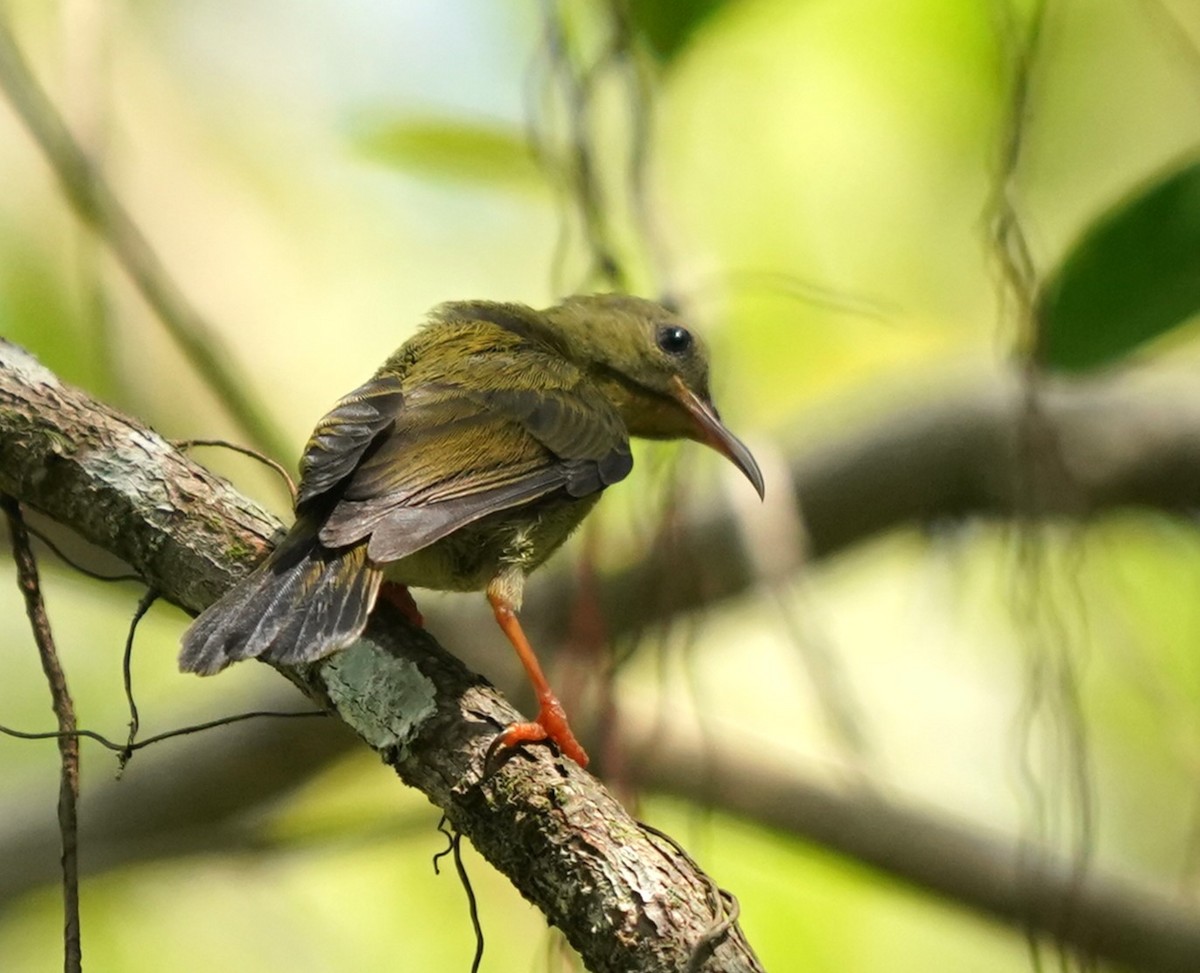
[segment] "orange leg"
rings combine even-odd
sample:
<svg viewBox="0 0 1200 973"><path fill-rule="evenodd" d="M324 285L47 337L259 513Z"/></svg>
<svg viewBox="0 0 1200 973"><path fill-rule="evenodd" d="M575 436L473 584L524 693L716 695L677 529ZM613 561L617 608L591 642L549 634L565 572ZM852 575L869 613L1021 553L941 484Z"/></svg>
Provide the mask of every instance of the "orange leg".
<svg viewBox="0 0 1200 973"><path fill-rule="evenodd" d="M380 587L379 596L388 602L399 611L417 628L424 628L424 619L415 602L407 586L394 582L384 581Z"/></svg>
<svg viewBox="0 0 1200 973"><path fill-rule="evenodd" d="M569 727L564 709L552 690L510 604L499 595L489 592L488 598L498 623L513 646L535 690L539 704L539 713L535 721L510 724L497 738L492 747L511 748L526 742L539 742L548 738L581 767L587 767L588 757Z"/></svg>

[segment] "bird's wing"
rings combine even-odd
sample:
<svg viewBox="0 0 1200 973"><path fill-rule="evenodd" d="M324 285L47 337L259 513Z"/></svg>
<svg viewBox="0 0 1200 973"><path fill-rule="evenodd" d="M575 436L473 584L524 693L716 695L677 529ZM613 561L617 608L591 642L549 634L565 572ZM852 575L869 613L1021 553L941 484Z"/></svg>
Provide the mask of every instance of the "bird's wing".
<svg viewBox="0 0 1200 973"><path fill-rule="evenodd" d="M326 518L319 535L321 543L334 548L370 538L370 557L377 561L398 560L483 517L559 491L578 499L625 477L632 466L627 432L615 408L582 372L558 356L526 345L500 354L471 356L455 373L406 388L390 421L362 445L365 433L326 435L327 442L345 441L356 454L347 462L323 457L326 469L344 469L338 500ZM521 389L521 378L537 374L541 387L534 391ZM352 425L371 426L356 416Z"/></svg>
<svg viewBox="0 0 1200 973"><path fill-rule="evenodd" d="M395 420L403 405L404 399L400 377L395 376L377 376L346 396L319 422L306 446L300 462L301 482L297 494L296 507L300 508L319 496L329 493L349 476L374 442Z"/></svg>

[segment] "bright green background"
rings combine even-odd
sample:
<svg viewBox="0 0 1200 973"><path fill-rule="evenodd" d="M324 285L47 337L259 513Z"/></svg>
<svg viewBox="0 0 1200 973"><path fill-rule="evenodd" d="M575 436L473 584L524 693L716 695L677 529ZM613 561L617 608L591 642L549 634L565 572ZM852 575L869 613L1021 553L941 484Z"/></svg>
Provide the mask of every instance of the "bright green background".
<svg viewBox="0 0 1200 973"><path fill-rule="evenodd" d="M467 297L550 302L559 199L522 151L526 80L541 33L535 3L234 0L147 2L17 0L7 5L36 70L88 140L183 289L211 319L296 447L332 401L365 378L438 301ZM651 189L675 287L715 338L721 412L763 457L992 379L1010 365L1019 329L1001 314L984 229L1009 81L991 4L943 0L742 0L715 4L685 29L650 18L660 63ZM809 568L777 598L760 591L712 611L685 653L649 643L620 680L623 698L663 708L689 733L698 691L708 731L738 735L809 775L838 780L864 769L886 791L1028 839L1040 837L1039 808L1060 851L1079 828L1065 699L1035 682L1038 661L1064 651L1082 693L1098 866L1195 895L1195 785L1200 759L1200 546L1193 526L1145 513L1039 534L1031 561L999 525L969 525L933 536L905 530ZM262 810L263 851L162 860L93 878L83 888L84 955L90 970L467 970L473 947L461 891L451 872L435 878L428 860L442 845L430 807L363 755L320 776L284 805ZM1173 32L1155 3L1093 0L1052 4L1036 78L1019 205L1041 274L1086 297L1149 217L1142 197L1200 146L1200 17L1191 3L1164 1L1184 33ZM789 837L648 794L641 815L683 839L713 876L740 897L746 932L769 969L1017 972L1031 967L1023 937ZM176 437L238 434L103 253L76 229L42 161L12 117L0 107L0 333L31 348L46 365ZM1151 371L1194 370L1194 288L1167 311L1149 299L1195 248L1200 218L1192 207L1177 239L1117 287L1146 318L1118 315L1107 331L1057 298L1043 308L1052 363L1072 369L1103 361ZM135 590L108 591L45 561L47 599L84 725L121 734L119 653ZM248 665L208 682L178 677L172 661L184 616L163 607L151 614L139 647L140 702L152 730L243 707L274 680ZM488 945L484 971L544 969L552 941L539 914L471 855ZM48 728L46 695L13 584L0 585L0 723ZM58 889L0 904L0 969L35 973L60 968ZM52 745L0 740L0 832L21 813L52 815L57 775ZM795 619L804 640L834 655L871 747L854 760L830 733L797 652ZM658 448L606 504L601 560L619 562L647 519ZM213 457L213 464L282 512L279 488L247 463ZM109 756L85 744L85 786L111 775ZM1029 751L1040 783L1033 795L1019 784L1020 752ZM717 461L692 455L685 466L710 486ZM620 134L620 94L614 87L600 114Z"/></svg>

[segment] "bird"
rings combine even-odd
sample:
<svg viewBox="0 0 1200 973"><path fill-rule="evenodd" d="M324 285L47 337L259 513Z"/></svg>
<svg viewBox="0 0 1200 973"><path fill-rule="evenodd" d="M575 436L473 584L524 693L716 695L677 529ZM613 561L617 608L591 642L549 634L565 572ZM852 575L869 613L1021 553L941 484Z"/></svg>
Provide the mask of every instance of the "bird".
<svg viewBox="0 0 1200 973"><path fill-rule="evenodd" d="M628 476L633 465L629 438L690 439L712 447L735 465L763 497L763 477L751 452L722 422L709 394L709 352L699 335L676 313L649 299L619 294L574 295L542 311L516 302L456 301L435 307L422 327L387 360L370 380L341 399L318 423L302 454L293 526L265 560L196 618L182 637L181 670L208 676L249 657L286 665L311 664L350 645L360 636L381 593L421 624L408 588L485 593L498 624L516 651L536 693L540 711L534 721L511 723L493 740L502 750L548 739L583 768L589 762L519 623L526 576L554 553L593 508L604 490Z"/></svg>

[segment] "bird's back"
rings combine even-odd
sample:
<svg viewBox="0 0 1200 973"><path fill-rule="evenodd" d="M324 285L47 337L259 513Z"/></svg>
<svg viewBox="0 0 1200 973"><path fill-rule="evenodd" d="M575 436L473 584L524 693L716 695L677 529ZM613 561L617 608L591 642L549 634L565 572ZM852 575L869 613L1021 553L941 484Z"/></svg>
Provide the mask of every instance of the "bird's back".
<svg viewBox="0 0 1200 973"><path fill-rule="evenodd" d="M345 397L318 423L302 457L296 524L278 550L245 581L204 613L184 638L183 668L211 673L236 658L259 656L290 662L316 659L350 642L361 632L384 575L408 586L449 590L481 590L502 574L510 577L519 601L520 579L552 554L591 509L603 488L627 476L632 464L626 430L618 412L590 377L537 332L536 312L510 305L446 305L366 383Z"/></svg>

